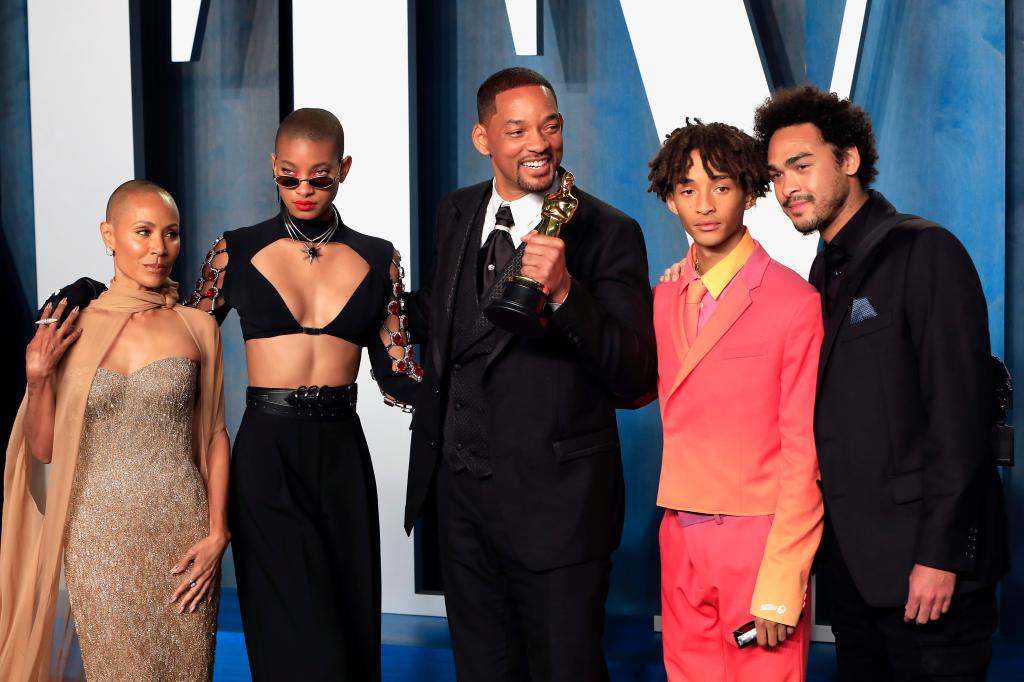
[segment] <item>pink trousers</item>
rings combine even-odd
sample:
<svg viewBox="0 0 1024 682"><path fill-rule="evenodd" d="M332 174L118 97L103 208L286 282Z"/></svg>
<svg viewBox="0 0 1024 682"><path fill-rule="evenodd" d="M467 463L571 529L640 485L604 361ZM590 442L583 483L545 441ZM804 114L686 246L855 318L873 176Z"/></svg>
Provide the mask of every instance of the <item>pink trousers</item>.
<svg viewBox="0 0 1024 682"><path fill-rule="evenodd" d="M755 645L740 650L731 632L752 620L750 604L771 521L767 516L744 517L730 516L681 528L675 512L667 511L660 528L662 617L664 661L669 682L801 682L805 679L809 628L809 599L794 633L781 645L769 650Z"/></svg>

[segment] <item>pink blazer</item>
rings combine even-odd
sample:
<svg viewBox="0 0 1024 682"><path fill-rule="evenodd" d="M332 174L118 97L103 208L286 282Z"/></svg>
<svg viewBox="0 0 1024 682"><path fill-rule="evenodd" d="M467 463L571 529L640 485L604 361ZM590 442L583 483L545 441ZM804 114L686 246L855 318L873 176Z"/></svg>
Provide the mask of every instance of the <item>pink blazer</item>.
<svg viewBox="0 0 1024 682"><path fill-rule="evenodd" d="M813 432L814 399L818 357L823 334L819 294L792 270L772 260L759 244L690 348L681 327L686 284L682 281L657 285L654 292L654 314L659 367L658 386L664 441L658 505L671 509L734 515L774 515L752 601L751 613L793 626L799 616L813 558L821 537L823 509Z"/></svg>

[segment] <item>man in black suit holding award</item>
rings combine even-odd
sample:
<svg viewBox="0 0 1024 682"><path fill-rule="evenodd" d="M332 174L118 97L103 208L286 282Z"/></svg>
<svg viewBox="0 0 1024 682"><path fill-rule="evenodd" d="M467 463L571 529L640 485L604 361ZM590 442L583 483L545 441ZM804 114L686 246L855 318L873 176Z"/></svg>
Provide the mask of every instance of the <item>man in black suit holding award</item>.
<svg viewBox="0 0 1024 682"><path fill-rule="evenodd" d="M546 194L558 191L565 173L561 168L563 122L552 86L542 75L517 67L495 73L478 89L478 121L472 132L474 147L491 160L494 178L450 193L440 203L436 228L437 265L431 284L405 297L414 341L427 344L426 375L415 410L405 525L410 532L428 496L436 494L445 597L459 681L606 680L608 676L601 645L611 554L619 542L623 520L623 481L615 405L631 403L654 388L656 362L648 268L642 231L636 221L579 189L571 189L576 207L558 237L535 233ZM541 312L547 327L534 339L493 326L483 312L516 273L542 284L548 297Z"/></svg>
<svg viewBox="0 0 1024 682"><path fill-rule="evenodd" d="M867 189L877 173L875 143L868 115L851 102L809 86L779 92L756 111L756 134L765 146L776 197L800 233L819 232L825 244L812 266L810 280L821 292L825 329L819 365L815 431L827 517L823 556L832 596L832 618L841 680L983 680L991 655L991 637L997 622L995 584L1007 570L1006 522L1000 482L992 458L991 438L993 395L986 301L975 268L961 243L943 227L898 212L881 194Z"/></svg>

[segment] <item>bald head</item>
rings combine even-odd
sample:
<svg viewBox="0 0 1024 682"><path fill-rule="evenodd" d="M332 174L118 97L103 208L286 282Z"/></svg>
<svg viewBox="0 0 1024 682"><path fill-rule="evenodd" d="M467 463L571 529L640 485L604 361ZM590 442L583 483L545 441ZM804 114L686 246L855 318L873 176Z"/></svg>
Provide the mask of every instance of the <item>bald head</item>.
<svg viewBox="0 0 1024 682"><path fill-rule="evenodd" d="M275 147L284 139L304 138L316 142L326 140L333 141L339 162L344 156L344 130L339 120L329 111L317 108L302 108L294 111L284 118L279 127L275 140Z"/></svg>
<svg viewBox="0 0 1024 682"><path fill-rule="evenodd" d="M128 206L133 198L148 194L157 195L177 211L177 204L169 192L157 184L147 180L136 179L125 182L116 188L107 201L105 221L112 224L127 205Z"/></svg>

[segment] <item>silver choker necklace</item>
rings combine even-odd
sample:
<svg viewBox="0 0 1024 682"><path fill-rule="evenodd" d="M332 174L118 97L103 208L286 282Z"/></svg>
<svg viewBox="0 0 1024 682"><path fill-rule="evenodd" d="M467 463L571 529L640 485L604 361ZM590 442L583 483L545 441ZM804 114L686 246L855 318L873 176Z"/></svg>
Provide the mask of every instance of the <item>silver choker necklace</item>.
<svg viewBox="0 0 1024 682"><path fill-rule="evenodd" d="M310 264L320 257L320 250L325 243L329 242L339 227L339 215L336 208L332 206L333 216L330 226L318 236L312 238L304 234L294 222L287 210L283 211L285 228L288 235L292 240L304 243L303 254Z"/></svg>

